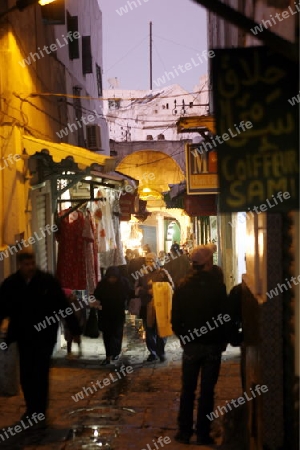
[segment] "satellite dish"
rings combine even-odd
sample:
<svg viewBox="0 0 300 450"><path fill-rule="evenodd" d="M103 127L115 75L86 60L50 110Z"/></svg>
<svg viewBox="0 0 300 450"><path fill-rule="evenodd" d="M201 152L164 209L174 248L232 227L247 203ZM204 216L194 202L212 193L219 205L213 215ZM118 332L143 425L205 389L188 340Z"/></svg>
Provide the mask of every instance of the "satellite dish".
<svg viewBox="0 0 300 450"><path fill-rule="evenodd" d="M110 78L107 80L111 89L114 89L119 88L119 81L117 77L113 77L115 78Z"/></svg>

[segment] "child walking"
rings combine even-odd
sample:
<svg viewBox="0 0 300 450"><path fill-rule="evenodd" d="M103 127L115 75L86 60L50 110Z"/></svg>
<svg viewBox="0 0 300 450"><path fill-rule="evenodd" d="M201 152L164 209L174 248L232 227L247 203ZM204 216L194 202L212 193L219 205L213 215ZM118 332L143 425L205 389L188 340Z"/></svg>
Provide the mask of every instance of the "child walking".
<svg viewBox="0 0 300 450"><path fill-rule="evenodd" d="M78 299L71 289L63 289L67 299L70 305L73 303L75 305L74 310L75 310L75 314L77 318L82 332L85 325L86 316L85 315L85 309L80 306ZM74 337L72 334L65 321L63 321L64 327L64 337L67 343L67 358L71 358L75 355L72 354L72 344ZM78 357L82 356L81 338L78 344Z"/></svg>

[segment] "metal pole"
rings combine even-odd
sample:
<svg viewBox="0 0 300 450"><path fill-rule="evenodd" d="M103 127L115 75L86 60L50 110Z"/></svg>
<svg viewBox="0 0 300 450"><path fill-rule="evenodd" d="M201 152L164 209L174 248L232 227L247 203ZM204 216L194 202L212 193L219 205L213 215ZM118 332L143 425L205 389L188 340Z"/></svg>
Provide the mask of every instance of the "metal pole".
<svg viewBox="0 0 300 450"><path fill-rule="evenodd" d="M150 20L150 90L152 90L152 23Z"/></svg>

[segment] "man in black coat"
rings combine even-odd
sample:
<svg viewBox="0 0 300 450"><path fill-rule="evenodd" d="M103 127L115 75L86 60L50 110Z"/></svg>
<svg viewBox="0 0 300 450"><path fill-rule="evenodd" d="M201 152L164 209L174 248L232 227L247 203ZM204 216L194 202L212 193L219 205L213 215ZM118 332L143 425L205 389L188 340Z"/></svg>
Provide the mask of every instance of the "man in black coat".
<svg viewBox="0 0 300 450"><path fill-rule="evenodd" d="M178 421L179 430L175 437L176 441L188 444L193 433L193 410L198 378L201 370L201 391L198 403L196 427L197 440L195 444L202 445L212 444L213 440L210 436L211 422L207 416L213 411L214 403L214 389L218 379L221 361L221 353L226 349L227 331L227 324L230 320L230 316L227 312L227 298L225 285L211 272L212 266L212 250L207 246L200 246L195 248L191 254L191 259L194 271L175 291L173 298L172 315L172 327L174 332L180 340L183 349L182 372L182 388Z"/></svg>
<svg viewBox="0 0 300 450"><path fill-rule="evenodd" d="M75 336L75 341L79 343L81 331L78 322L73 310L68 303L59 283L51 274L39 270L36 265L34 253L24 249L17 255L19 267L18 271L4 280L0 287L0 325L4 318L10 318L6 339L7 346L13 342L17 342L20 362L20 381L26 405L26 411L21 420L41 414L45 417L48 404L49 378L50 361L57 338L58 326L61 319L65 319L71 331Z"/></svg>

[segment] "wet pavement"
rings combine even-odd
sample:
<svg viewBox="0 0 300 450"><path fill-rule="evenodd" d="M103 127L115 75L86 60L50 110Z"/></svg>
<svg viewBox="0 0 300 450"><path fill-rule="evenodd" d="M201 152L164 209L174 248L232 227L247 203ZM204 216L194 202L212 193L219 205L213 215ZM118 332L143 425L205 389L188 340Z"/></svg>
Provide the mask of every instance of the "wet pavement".
<svg viewBox="0 0 300 450"><path fill-rule="evenodd" d="M146 450L198 448L191 443L189 447L175 442L176 420L179 405L181 368L181 350L176 337L169 338L166 349L168 360L164 363L157 362L151 363L144 362L148 354L143 339L143 332L132 317L127 319L121 358L116 363L108 366L101 365L105 355L102 339L83 338L83 356L78 358L74 347L74 359L67 359L65 347L58 351L55 355L51 372L49 415L48 414L49 427L45 430L36 431L30 430L23 431L15 436L10 436L0 444L0 448L14 450L70 450L85 449ZM229 348L223 355L222 367L216 390L215 407L225 405L227 401L237 398L242 394L239 372L239 349ZM244 449L243 409L240 408L213 421L213 434L221 450L240 450ZM24 402L21 394L13 397L0 397L0 432L18 421L24 412ZM217 446L201 446L205 450Z"/></svg>

